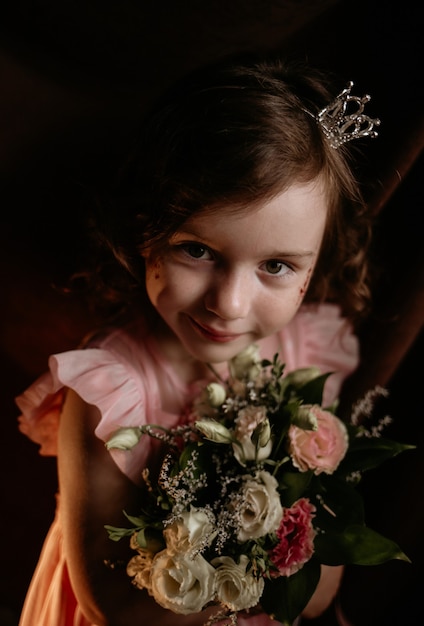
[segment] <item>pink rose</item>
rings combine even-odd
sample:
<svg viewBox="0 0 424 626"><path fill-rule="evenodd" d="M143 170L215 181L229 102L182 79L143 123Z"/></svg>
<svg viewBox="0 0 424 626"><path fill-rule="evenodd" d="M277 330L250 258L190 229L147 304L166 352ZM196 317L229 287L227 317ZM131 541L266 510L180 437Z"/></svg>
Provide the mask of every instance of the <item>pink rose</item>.
<svg viewBox="0 0 424 626"><path fill-rule="evenodd" d="M270 554L272 562L278 570L278 573L272 573L273 576L289 576L297 572L311 557L314 551L313 541L316 534L312 524L312 520L315 508L308 499L302 498L296 502L291 508L284 509L284 514L277 532L279 542Z"/></svg>
<svg viewBox="0 0 424 626"><path fill-rule="evenodd" d="M302 471L313 470L315 474L325 473L330 474L334 472L345 455L348 448L348 434L345 424L336 416L317 405L311 405L309 408L311 416L316 420L317 430L305 430L294 425L290 426L288 433L289 445L288 449L295 467Z"/></svg>

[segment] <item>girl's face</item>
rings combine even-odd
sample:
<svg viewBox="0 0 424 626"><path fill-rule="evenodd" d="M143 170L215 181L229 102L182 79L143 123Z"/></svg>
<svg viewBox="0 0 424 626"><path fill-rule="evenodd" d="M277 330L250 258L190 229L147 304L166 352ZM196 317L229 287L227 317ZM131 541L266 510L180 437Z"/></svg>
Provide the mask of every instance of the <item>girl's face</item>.
<svg viewBox="0 0 424 626"><path fill-rule="evenodd" d="M272 199L251 210L202 212L190 217L171 238L162 253L146 252L146 287L151 303L166 324L164 333L157 338L168 357L180 360L190 355L199 361L218 364L227 361L250 344L281 329L293 318L302 301L316 263L326 223L327 203L322 183L319 179L310 183L295 184Z"/></svg>

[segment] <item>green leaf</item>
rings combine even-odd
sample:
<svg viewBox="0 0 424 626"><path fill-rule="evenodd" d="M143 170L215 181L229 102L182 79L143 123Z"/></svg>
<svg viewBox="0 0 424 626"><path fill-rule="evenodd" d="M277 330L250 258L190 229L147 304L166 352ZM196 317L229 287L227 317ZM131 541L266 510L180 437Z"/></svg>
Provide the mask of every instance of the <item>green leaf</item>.
<svg viewBox="0 0 424 626"><path fill-rule="evenodd" d="M288 577L284 576L274 579L266 579L264 591L261 600L261 604L266 613L287 626L290 626L293 622L306 606L314 592L318 583L320 576L320 566L318 562L313 559L311 559L296 573Z"/></svg>
<svg viewBox="0 0 424 626"><path fill-rule="evenodd" d="M408 557L404 554L396 543L384 537L375 531L365 526L357 525L353 525L346 528L343 533L331 532L319 533L315 539L315 543L316 555L322 563L329 565L353 564L358 565L378 565L394 559L409 561Z"/></svg>
<svg viewBox="0 0 424 626"><path fill-rule="evenodd" d="M124 514L127 519L137 528L143 528L147 526L148 524L145 517L143 516L132 516L123 511ZM131 530L134 532L134 529Z"/></svg>
<svg viewBox="0 0 424 626"><path fill-rule="evenodd" d="M109 539L116 542L120 540L121 538L125 537L130 536L134 533L134 529L120 528L114 527L109 525L105 525L104 527L108 533Z"/></svg>
<svg viewBox="0 0 424 626"><path fill-rule="evenodd" d="M300 396L306 404L321 404L325 382L332 373L327 373L313 379L309 381L299 389L297 390L296 395Z"/></svg>
<svg viewBox="0 0 424 626"><path fill-rule="evenodd" d="M376 467L388 460L407 450L415 449L415 446L401 443L382 437L368 437L363 436L359 437L354 437L350 439L349 448L345 457L339 466L337 473L347 475L355 471L363 472Z"/></svg>
<svg viewBox="0 0 424 626"><path fill-rule="evenodd" d="M281 501L284 507L289 507L296 501L304 495L310 484L313 474L312 470L305 472L284 472L280 480L280 486L283 490L281 493Z"/></svg>
<svg viewBox="0 0 424 626"><path fill-rule="evenodd" d="M362 495L355 489L354 485L332 475L322 475L313 480L311 487L311 499L317 507L314 525L326 531L334 531L341 532L349 525L364 525L364 508Z"/></svg>
<svg viewBox="0 0 424 626"><path fill-rule="evenodd" d="M198 447L197 443L188 443L183 449L180 456L178 460L178 468L182 470L186 468L187 464L191 462L192 460L193 453Z"/></svg>

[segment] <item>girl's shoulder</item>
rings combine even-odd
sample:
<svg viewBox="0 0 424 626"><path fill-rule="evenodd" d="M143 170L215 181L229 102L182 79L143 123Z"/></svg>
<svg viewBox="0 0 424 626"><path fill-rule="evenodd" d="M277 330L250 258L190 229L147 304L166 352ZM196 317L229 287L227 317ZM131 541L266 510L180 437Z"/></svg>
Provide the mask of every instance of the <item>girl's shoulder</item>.
<svg viewBox="0 0 424 626"><path fill-rule="evenodd" d="M96 436L105 441L116 428L123 426L132 426L141 424L147 420L147 415L158 415L160 407L154 364L154 355L150 354L147 338L148 332L144 324L133 323L128 326L111 329L105 329L92 335L77 349L51 355L48 362L49 369L15 400L21 412L19 419L19 427L22 432L41 446L40 453L44 455L57 455L57 435L61 410L66 389L73 389L84 401L97 407L100 412L100 420L95 432Z"/></svg>

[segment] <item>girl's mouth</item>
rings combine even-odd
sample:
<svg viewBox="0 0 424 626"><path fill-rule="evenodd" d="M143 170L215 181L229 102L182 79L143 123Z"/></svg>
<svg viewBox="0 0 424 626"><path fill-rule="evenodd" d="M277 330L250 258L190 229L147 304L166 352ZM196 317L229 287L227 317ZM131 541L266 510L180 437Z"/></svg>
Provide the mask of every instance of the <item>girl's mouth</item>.
<svg viewBox="0 0 424 626"><path fill-rule="evenodd" d="M241 336L241 333L230 333L226 331L219 331L212 328L208 326L205 326L195 321L193 318L189 317L189 319L196 332L209 341L220 343L227 343L233 341L237 339Z"/></svg>

